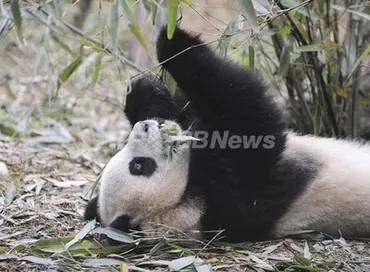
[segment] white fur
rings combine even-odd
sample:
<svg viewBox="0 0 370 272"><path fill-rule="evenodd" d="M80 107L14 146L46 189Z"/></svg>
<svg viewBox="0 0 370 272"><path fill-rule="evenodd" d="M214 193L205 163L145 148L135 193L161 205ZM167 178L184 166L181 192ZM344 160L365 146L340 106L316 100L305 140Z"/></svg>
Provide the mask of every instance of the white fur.
<svg viewBox="0 0 370 272"><path fill-rule="evenodd" d="M350 141L316 137L312 136L300 136L289 132L288 137L287 148L283 156L294 158L300 161L300 154L305 153L322 165L322 169L314 180L310 181L309 185L301 196L297 199L286 213L278 222L275 229L275 237L291 234L300 230L319 230L329 234L342 234L348 236L370 236L370 146Z"/></svg>
<svg viewBox="0 0 370 272"><path fill-rule="evenodd" d="M188 175L188 165L190 152L189 145L185 144L181 146L178 153L173 155L171 160L167 157L168 153L169 145L166 141L168 137L160 131L158 122L153 120L148 120L143 122L138 122L134 127L129 137L127 145L112 158L106 166L102 176L99 197L99 207L101 218L103 225L109 225L117 217L123 215L129 215L132 219L132 223L139 224L143 230L150 229L152 223L160 224L184 230L189 229L197 225L200 219L202 212L200 203L194 201L190 201L185 203L180 203L186 187ZM157 164L157 169L150 177L130 175L129 164L132 159L139 156L144 156L153 158ZM148 132L144 132L143 127L144 123L149 124L149 128ZM166 123L174 123L166 120ZM177 128L181 131L180 127Z"/></svg>

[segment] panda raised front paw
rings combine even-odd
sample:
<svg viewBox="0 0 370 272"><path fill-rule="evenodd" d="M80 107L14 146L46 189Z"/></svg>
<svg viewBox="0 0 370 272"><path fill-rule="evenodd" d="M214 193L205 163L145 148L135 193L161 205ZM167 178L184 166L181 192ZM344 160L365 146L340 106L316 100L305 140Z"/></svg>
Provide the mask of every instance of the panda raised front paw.
<svg viewBox="0 0 370 272"><path fill-rule="evenodd" d="M191 53L195 50L197 51L202 50L207 47L203 45L199 45L203 43L200 38L200 35L195 34L184 30L177 26L176 27L172 38L170 41L167 37L167 26L163 26L158 37L156 46L157 50L157 57L159 62L162 62L168 59L185 50L187 50L174 58L165 62L163 65L164 67L180 58L187 58L187 55Z"/></svg>

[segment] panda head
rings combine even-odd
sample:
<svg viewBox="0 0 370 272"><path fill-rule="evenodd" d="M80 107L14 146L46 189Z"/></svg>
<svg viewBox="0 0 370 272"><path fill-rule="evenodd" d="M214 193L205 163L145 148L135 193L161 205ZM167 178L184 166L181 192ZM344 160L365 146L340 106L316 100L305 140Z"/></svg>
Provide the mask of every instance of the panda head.
<svg viewBox="0 0 370 272"><path fill-rule="evenodd" d="M160 125L166 125L175 126L178 133L182 133L180 126L172 121L146 120L135 123L128 139L127 145L112 158L106 166L102 175L99 196L99 211L103 225L108 225L117 217L123 215L128 215L137 223L149 216L160 211L176 205L181 199L186 187L189 156L190 153L189 144L186 143L178 147L174 153L171 149L173 144L170 140L170 135L162 130Z"/></svg>

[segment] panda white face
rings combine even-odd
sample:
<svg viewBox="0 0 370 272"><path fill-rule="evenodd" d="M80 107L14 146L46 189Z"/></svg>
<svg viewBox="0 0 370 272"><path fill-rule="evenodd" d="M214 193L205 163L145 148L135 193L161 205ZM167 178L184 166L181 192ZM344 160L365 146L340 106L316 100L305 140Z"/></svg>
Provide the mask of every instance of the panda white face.
<svg viewBox="0 0 370 272"><path fill-rule="evenodd" d="M160 160L164 158L166 146L169 144L165 143L167 139L167 135L163 133L160 129L160 123L155 120L147 120L145 121L137 122L134 126L128 140L127 148L131 149L132 152L137 156L149 156L154 158ZM169 123L171 121L164 121L165 123Z"/></svg>
<svg viewBox="0 0 370 272"><path fill-rule="evenodd" d="M106 166L102 176L99 197L99 210L103 225L108 225L117 217L123 215L127 215L131 217L133 222L139 224L144 220L156 213L168 208L175 206L180 200L185 190L187 182L188 165L190 152L189 145L185 144L180 147L177 152L172 154L171 159L168 156L168 151L171 145L168 141L169 136L160 129L160 123L155 120L146 120L135 124L129 137L127 145L112 158ZM180 134L182 130L177 124L171 121L164 121L165 126L167 124L175 125Z"/></svg>

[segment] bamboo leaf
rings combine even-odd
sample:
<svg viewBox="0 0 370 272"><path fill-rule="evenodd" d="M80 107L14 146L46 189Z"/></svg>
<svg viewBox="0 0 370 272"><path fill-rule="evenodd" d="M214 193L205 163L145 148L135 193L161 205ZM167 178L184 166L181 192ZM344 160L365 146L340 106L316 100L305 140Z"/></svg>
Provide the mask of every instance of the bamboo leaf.
<svg viewBox="0 0 370 272"><path fill-rule="evenodd" d="M151 12L154 5L155 5L152 0L143 0L142 2L143 6L147 12Z"/></svg>
<svg viewBox="0 0 370 272"><path fill-rule="evenodd" d="M190 6L192 5L192 2L189 0L179 0L182 2Z"/></svg>
<svg viewBox="0 0 370 272"><path fill-rule="evenodd" d="M129 268L127 264L125 263L121 263L119 266L119 271L122 272L129 272Z"/></svg>
<svg viewBox="0 0 370 272"><path fill-rule="evenodd" d="M201 264L203 265L196 266L196 271L199 272L211 272L214 270L212 270L210 265L208 264Z"/></svg>
<svg viewBox="0 0 370 272"><path fill-rule="evenodd" d="M274 271L274 268L268 263L263 260L262 260L256 256L251 254L250 257L252 261L256 263L257 266L258 264L258 267L263 269L267 271Z"/></svg>
<svg viewBox="0 0 370 272"><path fill-rule="evenodd" d="M244 19L242 15L240 15L238 16L228 24L223 34L223 37L225 38L220 39L218 46L220 49L221 54L225 57L227 56L228 49L232 38L232 34L236 32L237 31L242 29L244 24Z"/></svg>
<svg viewBox="0 0 370 272"><path fill-rule="evenodd" d="M249 66L252 68L256 67L255 66L255 52L253 46L250 45L248 48L249 54L248 53L249 57Z"/></svg>
<svg viewBox="0 0 370 272"><path fill-rule="evenodd" d="M188 249L173 243L167 242L167 245L172 247L176 249L181 251L182 252L186 254L194 254Z"/></svg>
<svg viewBox="0 0 370 272"><path fill-rule="evenodd" d="M172 97L173 95L174 97L176 90L177 86L177 82L175 81L173 77L171 77L169 90Z"/></svg>
<svg viewBox="0 0 370 272"><path fill-rule="evenodd" d="M320 131L321 117L320 113L321 113L320 103L318 102L317 101L315 108L314 116L313 121L313 131L314 135L319 135Z"/></svg>
<svg viewBox="0 0 370 272"><path fill-rule="evenodd" d="M0 261L14 259L18 259L18 256L14 254L0 254Z"/></svg>
<svg viewBox="0 0 370 272"><path fill-rule="evenodd" d="M292 9L292 14L299 14L310 18L313 20L318 20L321 18L314 12L309 10L306 5L301 5L301 1L293 0L281 0L281 4Z"/></svg>
<svg viewBox="0 0 370 272"><path fill-rule="evenodd" d="M284 27L278 30L278 32L280 35L285 36L289 35L291 32L291 27L289 25L285 25Z"/></svg>
<svg viewBox="0 0 370 272"><path fill-rule="evenodd" d="M58 37L52 34L51 37L59 46L74 57L78 56L77 55L73 50Z"/></svg>
<svg viewBox="0 0 370 272"><path fill-rule="evenodd" d="M67 250L73 245L80 241L93 229L94 229L95 225L96 225L96 221L95 220L91 220L93 221L90 221L86 224L85 225L75 237L65 245L65 249Z"/></svg>
<svg viewBox="0 0 370 272"><path fill-rule="evenodd" d="M42 238L35 242L31 247L31 249L39 250L44 251L45 248L46 250L45 252L61 252L65 250L63 246L74 238L73 236L66 236L64 237L58 237L46 238ZM61 247L60 251L59 248L57 251L56 247ZM48 251L48 248L49 249L51 250Z"/></svg>
<svg viewBox="0 0 370 272"><path fill-rule="evenodd" d="M57 91L59 90L62 85L63 84L64 84L75 71L79 66L82 62L82 58L80 55L77 59L70 64L59 74L58 78L57 87Z"/></svg>
<svg viewBox="0 0 370 272"><path fill-rule="evenodd" d="M252 28L255 32L259 32L259 29L256 16L255 11L253 4L251 0L240 0L241 9L243 14L250 24Z"/></svg>
<svg viewBox="0 0 370 272"><path fill-rule="evenodd" d="M43 238L34 243L31 247L31 251L40 251L48 253L54 253L72 256L77 256L94 254L113 253L123 252L132 248L132 245L114 246L106 246L102 247L100 243L94 241L90 241L86 239L84 239L71 246L66 252L65 247L66 244L75 238L72 236L67 236L64 237Z"/></svg>
<svg viewBox="0 0 370 272"><path fill-rule="evenodd" d="M311 260L312 256L310 252L309 246L308 245L306 241L305 240L304 253L303 255L306 259Z"/></svg>
<svg viewBox="0 0 370 272"><path fill-rule="evenodd" d="M0 14L4 14L4 5L3 0L0 0Z"/></svg>
<svg viewBox="0 0 370 272"><path fill-rule="evenodd" d="M91 230L91 234L103 234L112 239L116 241L117 241L130 244L130 243L134 243L135 241L132 237L132 236L128 234L117 229L116 229L109 227L102 228L100 227L101 228L97 228L92 231Z"/></svg>
<svg viewBox="0 0 370 272"><path fill-rule="evenodd" d="M359 100L359 102L363 104L370 105L370 99L368 99L364 97L360 97Z"/></svg>
<svg viewBox="0 0 370 272"><path fill-rule="evenodd" d="M155 25L156 21L156 19L158 11L158 6L157 4L153 4L152 13L152 24Z"/></svg>
<svg viewBox="0 0 370 272"><path fill-rule="evenodd" d="M93 50L96 52L100 53L109 54L109 52L95 43L83 37L80 39L80 43L84 45L88 46Z"/></svg>
<svg viewBox="0 0 370 272"><path fill-rule="evenodd" d="M19 0L11 0L11 12L13 16L13 19L15 23L17 31L18 36L21 41L23 40L22 37L22 20L19 3Z"/></svg>
<svg viewBox="0 0 370 272"><path fill-rule="evenodd" d="M343 45L345 49L346 55L345 53L346 58L344 60L342 67L342 73L345 75L349 75L350 71L350 67L353 67L358 57L357 50L357 38L356 29L354 20L349 20L347 23L346 28L346 32L344 37Z"/></svg>
<svg viewBox="0 0 370 272"><path fill-rule="evenodd" d="M359 17L364 18L362 19L370 20L370 15L362 12L351 9L346 8L343 6L335 5L331 5L331 7L339 11L346 11L358 16Z"/></svg>
<svg viewBox="0 0 370 272"><path fill-rule="evenodd" d="M337 50L339 52L344 53L344 49L342 45L335 43L324 43L320 44L314 44L303 46L298 47L296 50L296 51L301 52L310 52L326 50L333 49Z"/></svg>
<svg viewBox="0 0 370 272"><path fill-rule="evenodd" d="M178 11L180 3L179 0L169 0L168 11L167 31L167 37L168 39L172 39L175 30L176 24Z"/></svg>
<svg viewBox="0 0 370 272"><path fill-rule="evenodd" d="M18 130L10 126L6 125L2 123L0 123L0 133L4 135L17 138L21 136L21 133L17 131Z"/></svg>
<svg viewBox="0 0 370 272"><path fill-rule="evenodd" d="M289 69L290 65L290 46L286 45L285 47L284 45L280 58L279 74L282 76L285 76Z"/></svg>
<svg viewBox="0 0 370 272"><path fill-rule="evenodd" d="M188 257L184 257L177 259L176 259L170 262L169 267L171 269L175 271L178 271L194 263L195 259L195 257L193 256L186 256Z"/></svg>
<svg viewBox="0 0 370 272"><path fill-rule="evenodd" d="M155 25L157 15L158 11L158 5L154 4L153 3L152 16L152 24Z"/></svg>
<svg viewBox="0 0 370 272"><path fill-rule="evenodd" d="M347 80L351 77L353 73L357 68L362 61L369 55L370 55L370 43L369 45L360 56L355 62L353 66L350 71L349 76L348 74Z"/></svg>
<svg viewBox="0 0 370 272"><path fill-rule="evenodd" d="M152 24L155 25L155 22L157 14L158 8L158 4L157 4L152 0L144 0L146 1L142 1L144 7L148 13L151 13L152 20Z"/></svg>
<svg viewBox="0 0 370 272"><path fill-rule="evenodd" d="M316 1L319 12L322 13L324 12L325 5L326 1L324 0L318 0Z"/></svg>
<svg viewBox="0 0 370 272"><path fill-rule="evenodd" d="M303 256L302 254L296 254L294 257L295 260L302 265L307 266L311 266L311 261Z"/></svg>
<svg viewBox="0 0 370 272"><path fill-rule="evenodd" d="M123 11L124 13L128 24L134 24L136 21L128 4L126 0L121 0L121 5L123 9Z"/></svg>
<svg viewBox="0 0 370 272"><path fill-rule="evenodd" d="M127 23L129 28L141 45L147 50L148 50L149 46L148 42L143 33L140 27L132 13L132 12L126 0L120 0L121 5L126 18Z"/></svg>
<svg viewBox="0 0 370 272"><path fill-rule="evenodd" d="M110 30L112 39L112 43L113 51L115 52L117 48L117 42L118 24L118 0L114 0L111 6L110 26Z"/></svg>
<svg viewBox="0 0 370 272"><path fill-rule="evenodd" d="M88 259L84 260L83 265L91 267L109 266L118 266L124 263L124 262L120 260L114 259L104 258L106 259L100 258L102 259Z"/></svg>
<svg viewBox="0 0 370 272"><path fill-rule="evenodd" d="M272 13L272 7L269 2L268 0L252 0L253 5L256 11L264 14L265 13Z"/></svg>
<svg viewBox="0 0 370 272"><path fill-rule="evenodd" d="M37 264L41 264L47 266L55 266L57 262L50 259L43 258L32 256L25 256L20 258L20 260L21 260Z"/></svg>
<svg viewBox="0 0 370 272"><path fill-rule="evenodd" d="M16 190L16 188L13 182L11 182L7 187L5 193L4 207L10 205L13 201L15 196Z"/></svg>
<svg viewBox="0 0 370 272"><path fill-rule="evenodd" d="M94 67L94 71L91 82L90 87L93 88L94 88L98 79L102 66L102 59L103 55L101 54L99 54L96 60Z"/></svg>
<svg viewBox="0 0 370 272"><path fill-rule="evenodd" d="M138 24L133 24L135 25L129 25L129 28L139 42L145 49L146 50L150 49L149 48L148 42L145 37Z"/></svg>

